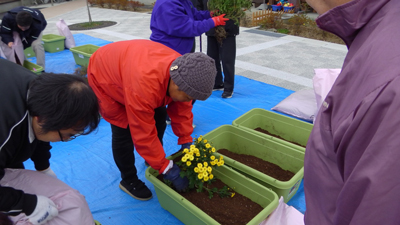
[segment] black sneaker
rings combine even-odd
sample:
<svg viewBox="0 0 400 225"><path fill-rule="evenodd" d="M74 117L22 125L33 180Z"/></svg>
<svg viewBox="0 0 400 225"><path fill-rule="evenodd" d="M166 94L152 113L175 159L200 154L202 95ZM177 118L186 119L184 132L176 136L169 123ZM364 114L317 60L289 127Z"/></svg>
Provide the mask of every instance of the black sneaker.
<svg viewBox="0 0 400 225"><path fill-rule="evenodd" d="M222 84L220 85L218 85L213 87L213 91L222 90L224 90L224 85Z"/></svg>
<svg viewBox="0 0 400 225"><path fill-rule="evenodd" d="M222 95L222 98L231 98L233 94L233 91L224 91Z"/></svg>
<svg viewBox="0 0 400 225"><path fill-rule="evenodd" d="M152 198L152 194L150 190L147 187L141 180L137 180L136 182L132 183L128 183L122 180L120 183L119 187L125 192L134 198L140 200L144 200L142 201L148 200Z"/></svg>

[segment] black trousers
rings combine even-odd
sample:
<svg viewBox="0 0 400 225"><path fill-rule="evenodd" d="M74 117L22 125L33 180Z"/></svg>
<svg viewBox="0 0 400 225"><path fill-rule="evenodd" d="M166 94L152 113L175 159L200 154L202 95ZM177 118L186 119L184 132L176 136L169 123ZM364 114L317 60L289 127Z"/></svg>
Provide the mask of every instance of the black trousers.
<svg viewBox="0 0 400 225"><path fill-rule="evenodd" d="M215 86L224 85L224 91L228 91L232 92L234 89L235 67L236 49L236 36L228 36L223 41L222 45L219 44L214 36L207 36L207 55L214 59L217 71L217 74L215 80ZM224 77L222 74L221 65L222 61L222 66Z"/></svg>
<svg viewBox="0 0 400 225"><path fill-rule="evenodd" d="M129 128L129 126L125 129L126 128L121 128L111 124L112 136L112 145L113 157L116 164L121 173L121 179L129 183L138 180L137 171L135 166L134 145ZM155 109L155 113L154 118L156 123L157 135L162 145L163 143L163 138L166 127L166 123L165 119L167 114L165 106Z"/></svg>

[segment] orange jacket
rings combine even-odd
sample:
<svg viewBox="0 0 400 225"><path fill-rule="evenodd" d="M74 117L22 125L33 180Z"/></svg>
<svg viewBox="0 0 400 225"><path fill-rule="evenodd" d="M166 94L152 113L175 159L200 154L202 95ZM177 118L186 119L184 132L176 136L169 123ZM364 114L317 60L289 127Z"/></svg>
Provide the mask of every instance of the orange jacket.
<svg viewBox="0 0 400 225"><path fill-rule="evenodd" d="M178 144L182 144L192 142L191 135L193 131L192 123L193 119L192 106L190 102L173 102L171 98L167 95L167 90L170 77L169 69L171 64L180 54L173 50L159 43L148 40L131 40L129 41L121 41L109 44L100 48L91 56L88 68L88 80L90 85L98 97L100 106L101 114L106 121L118 127L125 128L129 125L133 141L137 151L153 168L162 172L168 166L169 162L165 157L165 153L157 135L154 117L154 109L159 107L168 105L167 112L173 122L172 127L174 134L179 137Z"/></svg>

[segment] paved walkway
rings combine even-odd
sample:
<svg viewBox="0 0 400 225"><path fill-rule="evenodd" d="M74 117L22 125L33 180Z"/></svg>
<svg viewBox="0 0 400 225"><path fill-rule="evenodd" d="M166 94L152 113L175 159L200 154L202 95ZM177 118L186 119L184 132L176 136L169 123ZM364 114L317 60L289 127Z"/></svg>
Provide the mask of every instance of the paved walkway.
<svg viewBox="0 0 400 225"><path fill-rule="evenodd" d="M295 91L312 88L312 79L315 68L341 68L347 49L344 45L336 44L293 36L258 30L257 27L249 28L241 27L240 33L237 37L237 46L236 69L235 74L244 76L249 78ZM90 7L91 16L93 21L109 20L118 22L114 26L101 29L81 31L71 31L74 33L83 33L95 37L110 41L116 41L136 39L148 39L151 33L150 28L149 30L151 13L143 13ZM82 0L73 1L58 3L53 6L41 10L48 21L48 25L44 32L46 34L50 33L59 34L55 24L61 17L69 24L84 22L88 22L88 14L86 6L86 1ZM202 34L202 51L206 53L206 36ZM197 47L196 51L200 51L200 44L199 37L196 38ZM46 5L40 5L39 7L50 6L50 4Z"/></svg>

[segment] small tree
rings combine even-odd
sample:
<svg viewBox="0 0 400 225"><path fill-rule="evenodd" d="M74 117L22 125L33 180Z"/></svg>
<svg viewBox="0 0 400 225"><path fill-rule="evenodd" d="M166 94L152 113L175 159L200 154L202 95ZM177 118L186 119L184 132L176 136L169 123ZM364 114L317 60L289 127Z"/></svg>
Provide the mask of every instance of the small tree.
<svg viewBox="0 0 400 225"><path fill-rule="evenodd" d="M93 23L92 22L89 6L89 0L86 0L87 9L88 11L89 23Z"/></svg>

